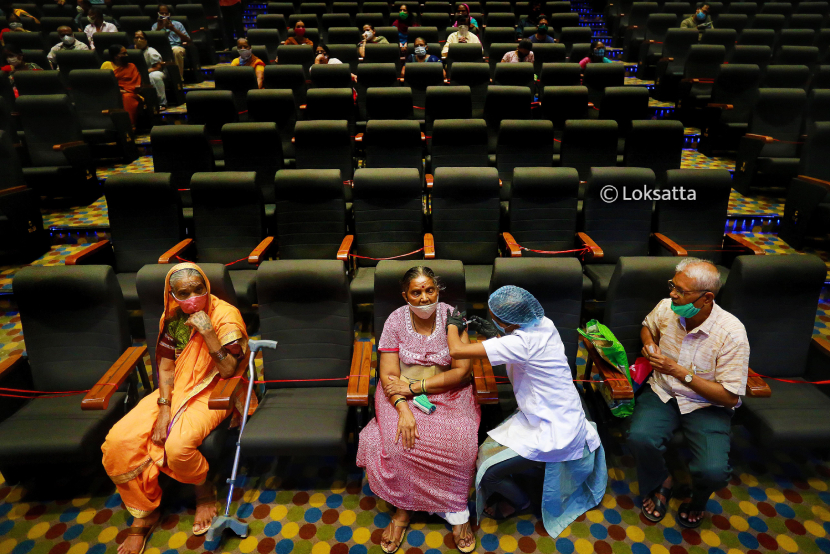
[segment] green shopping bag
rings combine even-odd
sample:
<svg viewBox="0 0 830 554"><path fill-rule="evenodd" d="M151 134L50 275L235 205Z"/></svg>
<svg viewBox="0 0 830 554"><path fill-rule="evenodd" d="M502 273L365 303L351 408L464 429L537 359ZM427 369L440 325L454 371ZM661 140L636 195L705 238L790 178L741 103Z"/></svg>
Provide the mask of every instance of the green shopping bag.
<svg viewBox="0 0 830 554"><path fill-rule="evenodd" d="M587 322L585 330L577 329L580 334L592 343L602 358L623 375L632 384L626 353L623 347L608 327L593 319ZM634 407L634 399L618 400L611 398L609 387L597 387L601 391L606 403L614 416L623 418L632 415ZM601 381L601 375L594 374L590 377L597 381Z"/></svg>

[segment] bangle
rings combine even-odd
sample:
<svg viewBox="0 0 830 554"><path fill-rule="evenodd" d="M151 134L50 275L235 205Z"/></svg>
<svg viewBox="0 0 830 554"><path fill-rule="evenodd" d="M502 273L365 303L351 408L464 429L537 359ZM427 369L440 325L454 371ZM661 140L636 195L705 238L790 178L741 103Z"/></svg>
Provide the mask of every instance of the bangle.
<svg viewBox="0 0 830 554"><path fill-rule="evenodd" d="M159 397L157 400L157 404L160 405L164 405L171 406L171 400Z"/></svg>
<svg viewBox="0 0 830 554"><path fill-rule="evenodd" d="M410 391L410 392L413 396L417 396L417 394L412 390L412 386L413 382L411 380L408 386Z"/></svg>
<svg viewBox="0 0 830 554"><path fill-rule="evenodd" d="M214 361L219 362L223 361L228 355L228 351L222 345L219 350L215 352L210 352L209 354Z"/></svg>
<svg viewBox="0 0 830 554"><path fill-rule="evenodd" d="M425 380L427 379L422 379L421 384L421 392L422 394L426 394L427 392L425 386Z"/></svg>
<svg viewBox="0 0 830 554"><path fill-rule="evenodd" d="M404 397L400 397L402 398L398 398L393 404L393 408L394 406L396 409L397 404L406 400Z"/></svg>

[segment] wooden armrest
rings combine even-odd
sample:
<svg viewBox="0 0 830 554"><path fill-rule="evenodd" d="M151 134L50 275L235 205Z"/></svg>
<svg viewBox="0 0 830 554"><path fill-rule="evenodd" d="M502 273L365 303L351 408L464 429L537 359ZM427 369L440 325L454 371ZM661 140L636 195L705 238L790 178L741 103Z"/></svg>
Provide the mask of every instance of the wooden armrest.
<svg viewBox="0 0 830 554"><path fill-rule="evenodd" d="M300 110L305 110L307 108L307 104L301 104L299 107Z"/></svg>
<svg viewBox="0 0 830 554"><path fill-rule="evenodd" d="M370 342L364 341L355 341L354 345L347 391L347 405L352 406L368 406L369 400L369 389L371 374L371 362L372 346Z"/></svg>
<svg viewBox="0 0 830 554"><path fill-rule="evenodd" d="M730 104L714 103L709 103L708 102L707 107L713 108L717 108L725 110L732 110L734 109L734 105Z"/></svg>
<svg viewBox="0 0 830 554"><path fill-rule="evenodd" d="M434 236L430 233L425 233L424 238L424 259L435 259Z"/></svg>
<svg viewBox="0 0 830 554"><path fill-rule="evenodd" d="M595 106L593 102L588 102L587 106L588 106L589 109L593 109Z"/></svg>
<svg viewBox="0 0 830 554"><path fill-rule="evenodd" d="M248 258L248 264L258 265L264 260L266 252L270 249L273 244L274 240L274 236L269 236L262 240L260 244L251 252Z"/></svg>
<svg viewBox="0 0 830 554"><path fill-rule="evenodd" d="M658 60L658 64L660 62L669 62L674 61L674 58L670 57L663 57Z"/></svg>
<svg viewBox="0 0 830 554"><path fill-rule="evenodd" d="M355 142L360 143L362 143L364 134L362 133L357 133L354 138Z"/></svg>
<svg viewBox="0 0 830 554"><path fill-rule="evenodd" d="M624 379L624 375L610 366L600 355L596 350L591 342L584 337L580 336L580 339L587 350L589 355L589 360L597 371L603 381L602 383L591 383L595 386L603 387L613 400L633 399L634 395L633 389L630 383Z"/></svg>
<svg viewBox="0 0 830 554"><path fill-rule="evenodd" d="M296 143L296 139L297 138L293 137L291 139L291 144L295 144Z"/></svg>
<svg viewBox="0 0 830 554"><path fill-rule="evenodd" d="M106 409L112 396L123 383L139 363L143 363L143 357L148 354L147 345L127 348L119 358L90 390L81 401L81 410L102 410Z"/></svg>
<svg viewBox="0 0 830 554"><path fill-rule="evenodd" d="M685 78L680 80L682 81L680 82L699 83L710 84L714 83L714 79L710 78Z"/></svg>
<svg viewBox="0 0 830 554"><path fill-rule="evenodd" d="M112 109L102 110L102 115L107 115L121 113L127 113L125 109L121 108L114 108ZM144 87L147 88L153 88L151 87Z"/></svg>
<svg viewBox="0 0 830 554"><path fill-rule="evenodd" d="M748 370L748 374L746 386L746 392L748 396L769 398L772 394L770 387L759 375L750 368Z"/></svg>
<svg viewBox="0 0 830 554"><path fill-rule="evenodd" d="M404 83L404 79L403 77L399 77L397 82Z"/></svg>
<svg viewBox="0 0 830 554"><path fill-rule="evenodd" d="M233 408L238 395L243 393L246 389L247 385L244 379L248 370L250 356L252 355L249 351L238 364L232 377L225 379L219 379L214 388L209 399L209 409L214 410L227 410Z"/></svg>
<svg viewBox="0 0 830 554"><path fill-rule="evenodd" d="M473 383L477 404L498 404L498 390L493 372L490 362L486 359L472 359Z"/></svg>
<svg viewBox="0 0 830 554"><path fill-rule="evenodd" d="M425 180L427 189L431 189L433 186L434 178L432 174L426 174L425 176Z"/></svg>
<svg viewBox="0 0 830 554"><path fill-rule="evenodd" d="M797 178L808 183L817 185L821 186L830 191L830 182L816 178L803 175L799 175ZM14 188L20 188L19 186Z"/></svg>
<svg viewBox="0 0 830 554"><path fill-rule="evenodd" d="M25 359L22 355L18 354L17 355L13 355L0 362L0 381L6 377L11 374L14 370L21 366Z"/></svg>
<svg viewBox="0 0 830 554"><path fill-rule="evenodd" d="M74 141L72 142L66 143L53 145L53 151L62 152L67 149L83 146L87 144L83 141Z"/></svg>
<svg viewBox="0 0 830 554"><path fill-rule="evenodd" d="M733 233L725 234L724 241L724 246L737 246L743 248L753 255L765 255L765 251L761 247L754 244L741 235ZM733 244L726 244L728 243L735 243Z"/></svg>
<svg viewBox="0 0 830 554"><path fill-rule="evenodd" d="M826 356L830 357L830 342L826 339L819 337L812 337L812 346L818 349L820 353ZM0 370L0 376L2 373Z"/></svg>
<svg viewBox="0 0 830 554"><path fill-rule="evenodd" d="M65 265L81 265L84 261L84 260L102 252L109 246L111 250L110 242L107 240L103 240L91 245L79 252L71 255L66 258Z"/></svg>
<svg viewBox="0 0 830 554"><path fill-rule="evenodd" d="M181 254L187 249L193 245L194 243L193 239L187 238L189 239L185 239L167 251L159 257L158 262L160 264L170 264L172 259Z"/></svg>
<svg viewBox="0 0 830 554"><path fill-rule="evenodd" d="M354 240L354 235L349 234L345 236L337 252L336 259L340 261L348 262L349 258L349 254L352 248Z"/></svg>
<svg viewBox="0 0 830 554"><path fill-rule="evenodd" d="M582 232L578 232L577 235L578 240L585 246L589 248L590 250L585 257L586 260L595 260L602 259L604 255L602 250L586 233Z"/></svg>
<svg viewBox="0 0 830 554"><path fill-rule="evenodd" d="M24 185L20 185L22 186L11 187L3 189L0 189L0 196L1 196L14 193L23 191L28 189L28 187Z"/></svg>
<svg viewBox="0 0 830 554"><path fill-rule="evenodd" d="M653 237L658 245L666 249L674 256L687 257L688 252L669 238L661 233L653 233Z"/></svg>
<svg viewBox="0 0 830 554"><path fill-rule="evenodd" d="M755 140L759 140L763 142L768 143L775 141L772 137L763 135L753 134L745 134L744 137L750 139Z"/></svg>
<svg viewBox="0 0 830 554"><path fill-rule="evenodd" d="M421 140L422 143L426 143L426 137L425 133L421 132L420 134Z"/></svg>
<svg viewBox="0 0 830 554"><path fill-rule="evenodd" d="M520 246L516 242L512 234L508 232L502 233L502 237L511 257L521 257L522 255Z"/></svg>

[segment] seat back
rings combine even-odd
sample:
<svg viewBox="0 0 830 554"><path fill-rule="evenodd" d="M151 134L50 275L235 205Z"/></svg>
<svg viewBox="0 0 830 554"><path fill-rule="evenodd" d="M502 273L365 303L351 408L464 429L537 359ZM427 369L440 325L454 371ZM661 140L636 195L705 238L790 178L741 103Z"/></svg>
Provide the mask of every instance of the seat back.
<svg viewBox="0 0 830 554"><path fill-rule="evenodd" d="M795 142L799 142L803 116L807 98L804 89L786 88L777 89L761 88L750 118L749 127L749 133L775 137L776 141L765 144L759 155L766 157L798 157Z"/></svg>
<svg viewBox="0 0 830 554"><path fill-rule="evenodd" d="M615 335L625 350L629 363L633 363L640 354L642 346L640 335L643 320L656 306L660 301L670 295L665 283L674 277L676 264L680 260L670 257L637 257L620 257L612 275L606 298L603 321Z"/></svg>
<svg viewBox="0 0 830 554"><path fill-rule="evenodd" d="M340 171L342 189L342 182L352 179L354 167L352 152L352 140L347 121L338 120L328 121L300 121L295 124L295 148L296 168L301 169L336 169Z"/></svg>
<svg viewBox="0 0 830 554"><path fill-rule="evenodd" d="M489 46L489 61L491 77L494 78L497 69L517 64L502 64L501 61L506 53L516 50L517 46L515 42L511 43L494 43ZM535 50L537 45L533 46L535 60Z"/></svg>
<svg viewBox="0 0 830 554"><path fill-rule="evenodd" d="M507 119L514 120L529 120L531 116L531 104L533 96L530 88L525 86L505 86L491 85L487 90L484 107L484 116L489 128L497 132L502 121Z"/></svg>
<svg viewBox="0 0 830 554"><path fill-rule="evenodd" d="M422 186L419 172L415 168L399 169L386 168L380 169L363 168L356 171L355 176L354 195L355 239L357 247L356 251L359 255L376 258L392 257L415 251L423 247L423 229L424 217L422 203ZM359 266L370 267L377 265L378 261L362 258L356 260ZM423 259L423 254L419 252L403 258L410 260Z"/></svg>
<svg viewBox="0 0 830 554"><path fill-rule="evenodd" d="M809 93L808 107L805 118L804 133L809 137L814 133L817 124L821 122L830 122L830 89L815 89ZM806 175L817 176L812 173L802 173Z"/></svg>
<svg viewBox="0 0 830 554"><path fill-rule="evenodd" d="M14 85L20 95L57 94L67 94L67 89L59 71L22 71L16 73L14 77Z"/></svg>
<svg viewBox="0 0 830 554"><path fill-rule="evenodd" d="M547 86L541 95L542 103L542 118L551 121L557 131L561 131L564 127L566 121L574 119L585 119L588 106L588 88L583 86Z"/></svg>
<svg viewBox="0 0 830 554"><path fill-rule="evenodd" d="M95 49L102 53L107 52L109 47L114 44L118 44L122 46L127 47L132 45L132 37L129 37L126 32L118 32L114 33L97 33L92 37L95 44Z"/></svg>
<svg viewBox="0 0 830 554"><path fill-rule="evenodd" d="M725 60L725 47L720 45L709 45L700 44L692 46L687 57L684 68L684 78L691 79L714 79L719 72L721 66Z"/></svg>
<svg viewBox="0 0 830 554"><path fill-rule="evenodd" d="M227 66L218 66L214 71L215 88L218 90L227 90L232 92L238 111L243 111L247 109L247 97L248 91L258 89L258 85L255 68L251 67Z"/></svg>
<svg viewBox="0 0 830 554"><path fill-rule="evenodd" d="M64 166L70 165L63 152L53 150L53 145L84 141L79 118L68 96L64 95L46 95L22 96L17 99L15 104L25 136L25 141L32 164L37 167Z"/></svg>
<svg viewBox="0 0 830 554"><path fill-rule="evenodd" d="M534 43L532 49L534 56L534 68L536 75L540 75L544 64L549 63L565 63L567 59L567 52L564 44L554 43Z"/></svg>
<svg viewBox="0 0 830 554"><path fill-rule="evenodd" d="M770 48L774 47L776 32L770 29L746 29L741 32L737 42L740 45L760 45L769 46Z"/></svg>
<svg viewBox="0 0 830 554"><path fill-rule="evenodd" d="M774 61L776 64L787 65L802 65L812 69L818 63L819 57L819 48L812 46L791 46L785 45L780 47L777 55Z"/></svg>
<svg viewBox="0 0 830 554"><path fill-rule="evenodd" d="M495 168L478 166L466 168L452 167L441 167L436 169L432 197L432 222L435 241L436 257L442 259L459 259L466 264L490 264L498 255L498 238L500 210L498 173Z"/></svg>
<svg viewBox="0 0 830 554"><path fill-rule="evenodd" d="M315 57L315 51L313 47L308 45L280 45L277 50L277 65L300 65L303 69L305 75L308 76L310 66L313 65Z"/></svg>
<svg viewBox="0 0 830 554"><path fill-rule="evenodd" d="M565 122L562 144L560 163L562 167L571 167L577 169L581 180L586 180L592 167L612 167L616 165L618 126L615 121L605 120L576 120Z"/></svg>
<svg viewBox="0 0 830 554"><path fill-rule="evenodd" d="M337 170L283 170L277 173L274 181L276 200L277 233L278 237L280 259L322 259L335 260L338 249L346 231L346 214L343 181ZM340 261L341 272L344 267Z"/></svg>
<svg viewBox="0 0 830 554"><path fill-rule="evenodd" d="M702 38L701 36L700 44L709 45L719 45L724 46L727 60L731 58L737 39L737 32L733 29L719 29L710 29L704 32Z"/></svg>
<svg viewBox="0 0 830 554"><path fill-rule="evenodd" d="M786 23L786 16L779 14L759 14L754 17L750 23L750 28L757 29L770 29L776 32L776 33L783 29Z"/></svg>
<svg viewBox="0 0 830 554"><path fill-rule="evenodd" d="M164 311L165 278L173 265L150 263L139 269L136 276L136 287L142 314L142 318L149 355L153 368L157 371L155 351L159 334L160 321ZM220 263L198 263L210 284L211 295L227 302L234 306L238 306L237 296L229 274L228 267Z"/></svg>
<svg viewBox="0 0 830 554"><path fill-rule="evenodd" d="M767 67L761 82L761 87L770 89L793 88L799 88L805 90L809 84L810 74L810 69L805 65L771 65Z"/></svg>
<svg viewBox="0 0 830 554"><path fill-rule="evenodd" d="M652 199L646 196L646 191L652 191L655 187L655 179L653 171L643 168L592 167L589 175L583 206L584 230L602 249L604 253L601 263L615 263L623 256L644 256L648 254L652 219ZM616 201L608 202L608 189L602 194L603 188L612 186L618 195Z"/></svg>
<svg viewBox="0 0 830 554"><path fill-rule="evenodd" d="M552 122L545 120L532 120L502 119L498 131L496 151L497 166L501 180L511 181L516 168L523 167L532 167L547 168L551 166L554 150L554 130Z"/></svg>
<svg viewBox="0 0 830 554"><path fill-rule="evenodd" d="M423 38L426 43L430 44L439 42L437 41L439 40L437 27L422 26L420 27L410 27L407 34L409 43L413 43L418 38ZM441 55L437 52L431 52L436 55Z"/></svg>
<svg viewBox="0 0 830 554"><path fill-rule="evenodd" d="M489 48L492 44L499 43L515 43L516 36L516 32L513 26L497 27L488 25L488 26L484 31L481 40L485 53L489 53Z"/></svg>
<svg viewBox="0 0 830 554"><path fill-rule="evenodd" d="M417 119L426 119L425 107L426 105L426 92L428 87L441 87L444 83L444 78L443 65L439 63L411 63L407 65L404 80L404 85L410 88L412 95L413 109Z"/></svg>
<svg viewBox="0 0 830 554"><path fill-rule="evenodd" d="M717 28L726 28L733 29L739 33L743 31L746 26L747 28L749 21L749 16L745 13L733 13L720 14L717 19ZM730 10L734 7L736 3L732 3L730 6ZM749 3L740 3L743 4L751 4Z"/></svg>
<svg viewBox="0 0 830 554"><path fill-rule="evenodd" d="M350 88L352 83L350 67L344 64L319 64L312 67L309 72L311 83L314 88Z"/></svg>
<svg viewBox="0 0 830 554"><path fill-rule="evenodd" d="M493 81L495 85L525 87L531 91L535 84L534 69L533 63L527 62L520 62L518 63L510 63L498 64L495 69L494 74Z"/></svg>
<svg viewBox="0 0 830 554"><path fill-rule="evenodd" d="M655 231L665 235L682 247L693 252L699 257L720 263L723 257L722 248L723 237L731 188L731 174L726 170L709 170L675 169L667 172L665 188L673 190L682 188L686 191L695 191L695 199L693 203L685 199L660 200L656 202L655 221Z"/></svg>
<svg viewBox="0 0 830 554"><path fill-rule="evenodd" d="M160 256L184 238L185 231L180 198L172 183L171 175L167 173L141 174L120 173L112 176L106 180L103 189L107 201L111 239L114 249L115 267L118 272L134 273L147 264L155 264Z"/></svg>
<svg viewBox="0 0 830 554"><path fill-rule="evenodd" d="M489 166L488 157L488 136L486 123L482 120L476 119L443 119L434 121L432 132L431 151L431 162L433 173L440 167L485 167Z"/></svg>
<svg viewBox="0 0 830 554"><path fill-rule="evenodd" d="M665 186L667 170L678 170L681 165L682 152L685 140L683 123L675 120L645 120L631 122L631 129L625 141L625 161L627 167L642 167L650 169L654 172L657 185L661 188Z"/></svg>
<svg viewBox="0 0 830 554"><path fill-rule="evenodd" d="M408 120L413 118L413 99L412 90L408 87L372 87L367 90L366 97L366 111L367 119Z"/></svg>
<svg viewBox="0 0 830 554"><path fill-rule="evenodd" d="M723 111L721 117L722 122L747 123L756 100L761 77L761 71L758 65L752 64L741 64L732 63L722 66L714 82L711 95L711 103L731 104L735 109Z"/></svg>
<svg viewBox="0 0 830 554"><path fill-rule="evenodd" d="M395 77L399 74L401 65L400 45L396 42L391 44L366 44L364 51L364 58L363 62L369 64L394 64L398 72Z"/></svg>
<svg viewBox="0 0 830 554"><path fill-rule="evenodd" d="M284 14L276 13L270 13L266 14L260 14L256 16L256 29L270 29L277 30L284 41L287 37L287 26Z"/></svg>
<svg viewBox="0 0 830 554"><path fill-rule="evenodd" d="M61 50L56 53L56 62L59 67L61 75L67 80L69 75L72 70L79 69L101 69L102 61L97 52L88 50Z"/></svg>
<svg viewBox="0 0 830 554"><path fill-rule="evenodd" d="M797 13L790 16L789 21L789 27L793 29L808 29L818 33L822 30L824 23L825 16L818 14L799 14Z"/></svg>
<svg viewBox="0 0 830 554"><path fill-rule="evenodd" d="M580 326L580 319L582 296L582 266L577 258L551 259L521 257L523 258L496 258L490 283L490 294L502 286L511 285L520 287L531 293L542 305L545 316L553 322L565 347L565 355L571 368L573 377L576 378L578 341L579 336L576 329Z"/></svg>
<svg viewBox="0 0 830 554"><path fill-rule="evenodd" d="M67 26L74 30L77 29L73 18L65 16L61 17L44 17L40 19L41 23L41 33L46 36L48 33L55 32L60 26Z"/></svg>
<svg viewBox="0 0 830 554"><path fill-rule="evenodd" d="M802 150L799 166L799 174L808 176L825 181L830 180L830 166L828 166L826 154L830 145L830 119L813 123Z"/></svg>
<svg viewBox="0 0 830 554"><path fill-rule="evenodd" d="M305 119L308 121L319 120L328 120L332 121L336 120L353 121L354 102L352 88L327 88L323 89L312 89L307 92L307 104L305 112Z"/></svg>
<svg viewBox="0 0 830 554"><path fill-rule="evenodd" d="M363 140L363 145L366 156L364 165L369 168L407 168L416 169L420 176L423 172L422 140L419 123L415 121L408 121L380 120L374 119L367 122Z"/></svg>
<svg viewBox="0 0 830 554"><path fill-rule="evenodd" d="M262 28L260 29L247 29L246 36L251 46L265 46L268 53L268 61L277 59L279 45L285 38L284 34L277 29L269 28Z"/></svg>
<svg viewBox="0 0 830 554"><path fill-rule="evenodd" d="M437 120L458 118L467 119L472 118L472 100L470 86L429 86L426 91L425 100L425 113L428 126L433 124Z"/></svg>
<svg viewBox="0 0 830 554"><path fill-rule="evenodd" d="M221 132L225 165L225 171L240 172L255 172L264 204L273 204L275 200L273 185L275 173L283 167L283 155L281 135L275 122L247 122L243 123L227 123L222 127Z"/></svg>
<svg viewBox="0 0 830 554"><path fill-rule="evenodd" d="M153 153L153 166L156 173L172 173L172 184L175 189L188 189L192 175L197 172L211 172L215 170L215 164L212 150L206 132L205 125L173 125L165 126L155 125L151 132L151 145Z"/></svg>
<svg viewBox="0 0 830 554"><path fill-rule="evenodd" d="M13 280L14 293L23 329L26 334L26 349L34 389L46 391L88 390L105 374L131 344L126 308L120 287L112 268L108 266L59 266L48 267L25 267L16 273Z"/></svg>
<svg viewBox="0 0 830 554"><path fill-rule="evenodd" d="M555 251L570 250L574 249L574 239L577 228L579 176L574 168L517 167L513 174L512 189L509 216L511 234L520 245L535 250ZM522 257L536 257L542 254L524 250ZM572 257L573 253L559 255Z"/></svg>
<svg viewBox="0 0 830 554"><path fill-rule="evenodd" d="M746 15L752 17L758 13L758 4L755 2L748 2L743 1L739 2L732 2L729 4L728 13L731 14L739 14Z"/></svg>
<svg viewBox="0 0 830 554"><path fill-rule="evenodd" d="M284 147L290 146L294 133L294 129L296 122L296 108L293 93L289 90L266 90L250 90L247 97L248 107L248 122L271 122L276 123Z"/></svg>
<svg viewBox="0 0 830 554"><path fill-rule="evenodd" d="M732 265L729 278L719 294L719 304L744 324L751 347L749 366L760 374L778 377L797 377L805 374L815 318L815 309L826 275L826 266L818 256L793 254L777 256L738 256Z"/></svg>
<svg viewBox="0 0 830 554"><path fill-rule="evenodd" d="M323 13L320 19L321 30L328 36L332 28L349 28L352 24L352 17L347 13ZM359 40L353 43L356 45Z"/></svg>
<svg viewBox="0 0 830 554"><path fill-rule="evenodd" d="M581 86L582 82L581 68L578 63L545 63L542 67L540 76L540 84L542 87L555 86Z"/></svg>
<svg viewBox="0 0 830 554"><path fill-rule="evenodd" d="M729 64L751 64L758 65L761 70L765 70L771 61L772 49L768 46L739 45L734 48L731 58L729 60Z"/></svg>
<svg viewBox="0 0 830 554"><path fill-rule="evenodd" d="M286 89L292 92L297 106L305 104L307 99L307 86L305 73L300 65L270 65L265 67L263 79L265 89Z"/></svg>
<svg viewBox="0 0 830 554"><path fill-rule="evenodd" d="M341 45L349 44L350 45L354 45L360 42L361 38L361 32L357 28L349 26L350 27L333 27L328 30L328 44L332 45L336 44Z"/></svg>
<svg viewBox="0 0 830 554"><path fill-rule="evenodd" d="M13 45L18 47L22 50L43 50L51 46L46 44L44 38L40 33L28 32L10 32L8 33L4 33L4 41L6 45Z"/></svg>
<svg viewBox="0 0 830 554"><path fill-rule="evenodd" d="M649 97L648 90L642 87L621 86L623 87L606 87L599 113L599 118L617 121L619 135L627 136L634 120L644 120L649 119L648 107Z"/></svg>
<svg viewBox="0 0 830 554"><path fill-rule="evenodd" d="M187 93L187 115L189 124L204 125L207 132L212 138L219 138L223 125L237 122L239 118L238 111L233 92L229 90L195 90ZM245 105L247 106L247 91Z"/></svg>
<svg viewBox="0 0 830 554"><path fill-rule="evenodd" d="M780 31L778 45L781 46L799 46L808 47L813 46L816 34L814 30L806 28L791 28Z"/></svg>
<svg viewBox="0 0 830 554"><path fill-rule="evenodd" d="M406 303L401 294L400 280L409 269L416 266L425 266L431 269L445 288L441 290L439 300L462 311L466 310L465 274L462 262L454 260L433 259L435 260L387 260L379 262L375 271L374 288L373 325L376 344L380 339L385 322L391 313Z"/></svg>
<svg viewBox="0 0 830 554"><path fill-rule="evenodd" d="M590 44L592 37L592 29L588 27L563 27L559 35L559 42L565 45L566 51L570 53L575 44Z"/></svg>
<svg viewBox="0 0 830 554"><path fill-rule="evenodd" d="M624 84L625 68L623 64L587 64L584 71L583 84L588 88L589 97L589 101L600 104L605 91L606 87L622 87Z"/></svg>
<svg viewBox="0 0 830 554"><path fill-rule="evenodd" d="M448 73L450 79L450 83L455 86L469 86L471 93L472 110L475 115L482 112L487 90L490 83L490 78L489 65L485 63L471 62L455 62Z"/></svg>
<svg viewBox="0 0 830 554"><path fill-rule="evenodd" d="M477 43L472 43L466 44L456 43L454 44L450 44L446 58L448 67L451 67L453 63L462 62L481 63L483 60L482 46Z"/></svg>

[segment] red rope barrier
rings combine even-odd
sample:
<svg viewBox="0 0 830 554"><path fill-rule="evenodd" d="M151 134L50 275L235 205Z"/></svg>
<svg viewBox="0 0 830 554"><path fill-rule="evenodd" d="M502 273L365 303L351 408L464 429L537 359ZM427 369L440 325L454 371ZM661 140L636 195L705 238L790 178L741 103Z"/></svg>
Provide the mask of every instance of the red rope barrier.
<svg viewBox="0 0 830 554"><path fill-rule="evenodd" d="M576 252L583 253L591 250L587 247L577 249L558 251L551 251L537 250L528 248L521 246L519 246L521 250L530 251L535 253L546 254L559 254Z"/></svg>
<svg viewBox="0 0 830 554"><path fill-rule="evenodd" d="M227 264L223 264L227 267L228 266L230 266L240 262L245 261L249 258L245 257L243 258Z"/></svg>
<svg viewBox="0 0 830 554"><path fill-rule="evenodd" d="M412 252L395 256L383 258L377 258L362 256L355 254L349 254L350 257L356 258L373 260L378 261L391 260L408 256L420 252L424 250L423 247Z"/></svg>
<svg viewBox="0 0 830 554"><path fill-rule="evenodd" d="M803 381L791 379L777 378L759 374L757 374L761 377L765 379L770 379L785 383L798 384L824 385L830 385L830 380L814 381L816 382L807 381Z"/></svg>

